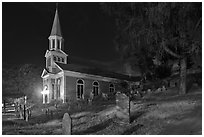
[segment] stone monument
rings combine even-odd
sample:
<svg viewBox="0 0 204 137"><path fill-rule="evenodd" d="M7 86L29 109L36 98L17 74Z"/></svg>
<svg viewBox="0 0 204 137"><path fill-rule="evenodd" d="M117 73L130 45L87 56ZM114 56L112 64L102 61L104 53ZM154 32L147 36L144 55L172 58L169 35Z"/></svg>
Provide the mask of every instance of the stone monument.
<svg viewBox="0 0 204 137"><path fill-rule="evenodd" d="M72 127L72 121L70 115L67 113L65 113L63 117L62 124L62 134L65 135L71 135Z"/></svg>
<svg viewBox="0 0 204 137"><path fill-rule="evenodd" d="M116 108L117 106L116 116L120 119L122 123L130 123L130 98L126 95L123 93L118 92L116 95Z"/></svg>

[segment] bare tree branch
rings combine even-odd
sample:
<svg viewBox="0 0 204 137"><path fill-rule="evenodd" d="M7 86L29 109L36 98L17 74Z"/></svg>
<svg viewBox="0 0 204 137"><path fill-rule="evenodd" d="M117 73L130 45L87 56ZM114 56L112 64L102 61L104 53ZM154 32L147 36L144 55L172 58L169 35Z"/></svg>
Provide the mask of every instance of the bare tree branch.
<svg viewBox="0 0 204 137"><path fill-rule="evenodd" d="M164 41L161 43L161 44L164 50L168 53L174 57L179 58L181 58L181 56L175 53L167 47Z"/></svg>

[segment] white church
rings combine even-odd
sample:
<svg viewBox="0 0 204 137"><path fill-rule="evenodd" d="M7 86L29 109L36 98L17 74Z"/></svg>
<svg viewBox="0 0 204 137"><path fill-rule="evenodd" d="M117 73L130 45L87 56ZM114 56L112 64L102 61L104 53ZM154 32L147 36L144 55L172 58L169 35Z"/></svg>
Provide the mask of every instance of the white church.
<svg viewBox="0 0 204 137"><path fill-rule="evenodd" d="M62 35L61 30L58 12L58 9L56 9L54 20L51 32L48 38L49 44L48 48L45 54L46 61L46 65L41 75L43 82L43 92L42 90L43 102L44 104L52 102L54 100L58 100L64 103L70 101L86 100L93 96L93 97L100 96L104 93L108 95L116 91L119 87L119 83L123 81L132 82L138 81L140 79L137 77L131 77L126 75L100 70L94 67L78 65L69 63L68 54L64 50L65 43Z"/></svg>

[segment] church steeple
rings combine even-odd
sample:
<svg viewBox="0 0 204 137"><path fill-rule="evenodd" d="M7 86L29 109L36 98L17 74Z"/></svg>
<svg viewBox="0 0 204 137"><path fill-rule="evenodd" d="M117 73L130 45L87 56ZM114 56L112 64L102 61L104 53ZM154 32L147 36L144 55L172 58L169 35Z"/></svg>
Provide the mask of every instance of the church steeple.
<svg viewBox="0 0 204 137"><path fill-rule="evenodd" d="M61 29L60 25L58 12L58 8L56 6L56 9L53 23L51 33L48 39L49 39L49 48L46 53L45 55L46 59L46 67L49 71L50 72L55 72L56 69L55 62L66 64L67 64L67 57L68 55L63 51L64 49L64 40L62 36Z"/></svg>
<svg viewBox="0 0 204 137"><path fill-rule="evenodd" d="M63 45L64 41L62 36L60 24L58 12L58 7L56 6L55 16L54 19L52 27L51 33L49 37L49 50L63 50Z"/></svg>
<svg viewBox="0 0 204 137"><path fill-rule="evenodd" d="M61 36L62 37L60 24L59 19L58 12L58 8L56 5L56 10L53 24L50 36L56 36L54 35Z"/></svg>

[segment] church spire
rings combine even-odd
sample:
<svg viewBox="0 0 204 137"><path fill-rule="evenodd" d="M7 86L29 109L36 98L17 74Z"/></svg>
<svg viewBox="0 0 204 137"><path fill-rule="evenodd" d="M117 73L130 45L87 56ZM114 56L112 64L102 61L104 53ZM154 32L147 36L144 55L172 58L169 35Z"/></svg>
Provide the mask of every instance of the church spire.
<svg viewBox="0 0 204 137"><path fill-rule="evenodd" d="M55 35L60 36L62 37L61 29L59 20L58 11L58 4L56 4L56 10L53 24L50 36L57 36Z"/></svg>

